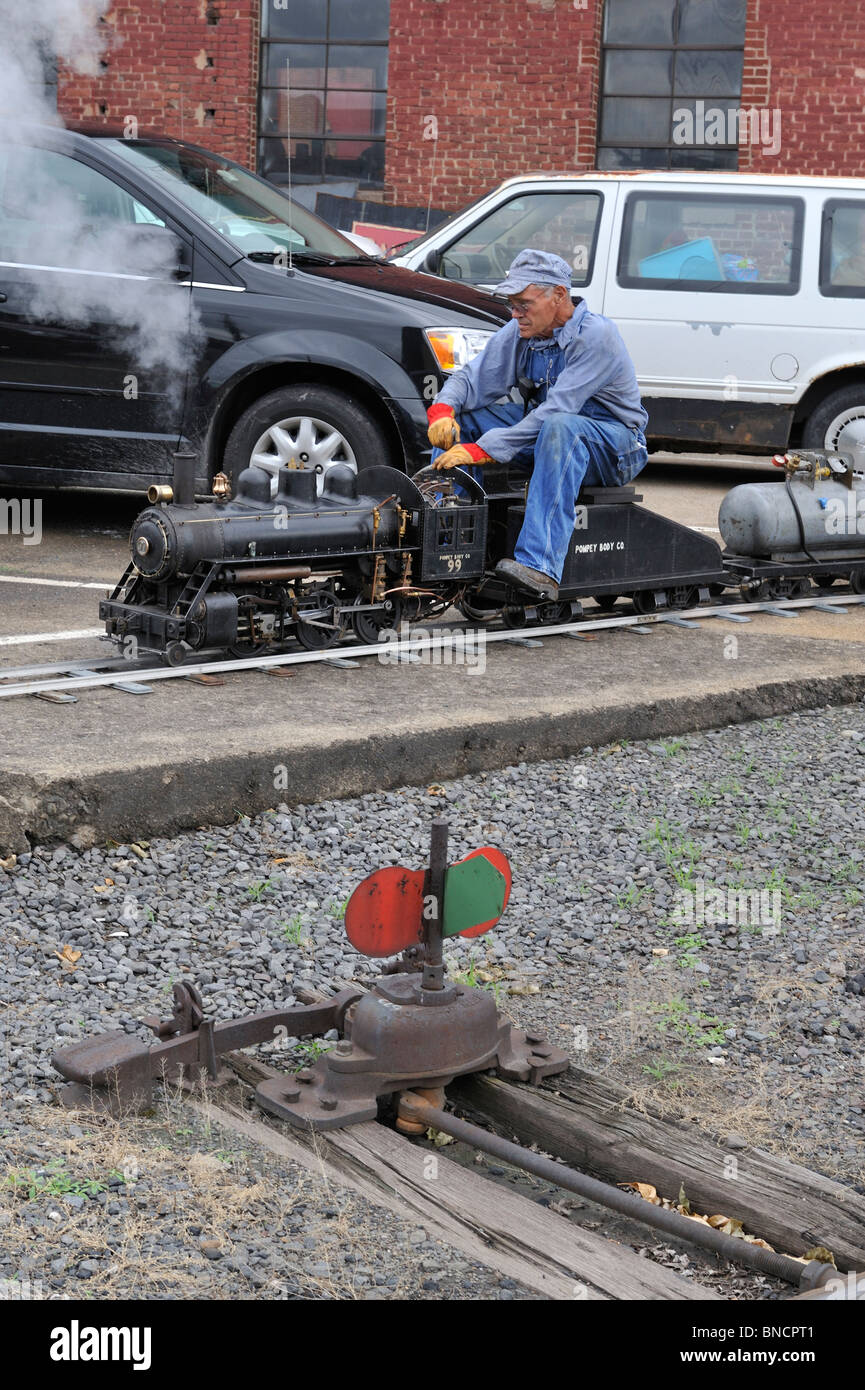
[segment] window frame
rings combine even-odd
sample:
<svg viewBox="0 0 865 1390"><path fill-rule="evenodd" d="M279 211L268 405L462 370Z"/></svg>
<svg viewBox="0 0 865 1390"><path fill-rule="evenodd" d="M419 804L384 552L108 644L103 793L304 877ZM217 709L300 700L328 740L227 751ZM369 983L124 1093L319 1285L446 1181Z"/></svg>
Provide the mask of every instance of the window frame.
<svg viewBox="0 0 865 1390"><path fill-rule="evenodd" d="M438 273L445 278L456 278L444 276L442 268L445 258L459 241L474 234L484 221L498 214L512 202L529 197L591 197L597 199L598 206L585 277L579 283L575 283L572 275L571 289L578 290L587 287L592 282L605 200L605 191L601 188L586 187L564 190L547 189L543 190L533 189L515 190L511 196L490 209L486 215L457 234L453 241L436 248L439 267ZM476 282L464 280L463 283L471 284Z"/></svg>
<svg viewBox="0 0 865 1390"><path fill-rule="evenodd" d="M673 190L629 190L626 195L621 225L616 272L617 283L621 288L686 293L724 293L781 296L793 296L801 291L805 198L798 194L747 194L732 190L729 195L715 192L677 192ZM669 201L673 198L693 203L727 205L731 203L763 206L780 204L793 207L792 251L789 284L754 281L662 279L629 274L626 268L635 211L638 201Z"/></svg>
<svg viewBox="0 0 865 1390"><path fill-rule="evenodd" d="M821 211L821 231L819 261L819 293L826 298L865 298L865 286L841 285L833 284L831 278L831 230L834 214L838 209L849 208L861 209L865 218L865 195L861 198L837 196L826 200Z"/></svg>
<svg viewBox="0 0 865 1390"><path fill-rule="evenodd" d="M671 154L688 147L675 144L672 137L673 117L677 102L683 104L703 100L707 108L715 102L725 107L735 100L740 108L742 104L741 81L738 93L723 94L717 93L675 95L676 80L675 61L677 53L698 52L730 52L741 54L744 61L746 32L743 28L741 47L730 42L716 43L679 43L680 0L675 1L673 36L670 42L641 44L607 41L602 30L600 45L600 63L597 120L596 163L606 173L616 173L620 166L601 166L601 152L605 150L630 149L652 150L666 155L666 163L658 172L682 166L671 164ZM629 53L667 52L673 59L670 83L670 134L665 141L659 142L643 139L636 142L602 139L602 131L605 99L666 99L663 93L652 92L606 93L606 55L613 52ZM696 144L690 148L703 154L709 152L735 156L738 168L739 139L734 143ZM705 172L706 166L700 165L698 171Z"/></svg>
<svg viewBox="0 0 865 1390"><path fill-rule="evenodd" d="M312 146L321 144L320 173L298 173L292 170L292 182L298 186L345 182L356 176L348 174L331 174L327 172L327 161L335 157L326 154L326 144L333 142L357 144L359 153L375 144L382 148L382 176L376 180L365 179L358 171L358 197L365 192L383 189L387 135L387 103L388 87L331 88L328 79L330 68L330 53L332 48L383 49L389 54L392 15L389 9L387 39L363 39L330 38L331 0L326 0L326 20L325 37L310 39L267 35L263 15L259 44L259 73L256 103L256 172L263 178L265 142L280 142L284 145L287 162L291 157L287 147L291 142L306 141ZM328 98L330 91L364 93L384 97L385 130L383 135L358 135L289 129L282 132L264 132L264 108L266 94L285 92L286 86L264 82L263 75L268 72L267 51L270 46L324 48L323 86L319 88L290 87L291 95L320 90L322 101L322 122L326 125ZM268 181L280 188L273 178L268 177ZM268 0L262 0L262 6L268 6Z"/></svg>

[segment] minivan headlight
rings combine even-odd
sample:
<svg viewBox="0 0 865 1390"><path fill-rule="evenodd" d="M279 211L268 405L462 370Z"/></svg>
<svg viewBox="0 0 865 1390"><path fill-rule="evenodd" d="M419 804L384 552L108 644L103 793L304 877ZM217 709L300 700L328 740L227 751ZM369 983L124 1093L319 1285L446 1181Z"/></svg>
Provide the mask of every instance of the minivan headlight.
<svg viewBox="0 0 865 1390"><path fill-rule="evenodd" d="M441 370L446 373L458 370L467 364L481 352L496 330L490 329L432 328L424 331Z"/></svg>

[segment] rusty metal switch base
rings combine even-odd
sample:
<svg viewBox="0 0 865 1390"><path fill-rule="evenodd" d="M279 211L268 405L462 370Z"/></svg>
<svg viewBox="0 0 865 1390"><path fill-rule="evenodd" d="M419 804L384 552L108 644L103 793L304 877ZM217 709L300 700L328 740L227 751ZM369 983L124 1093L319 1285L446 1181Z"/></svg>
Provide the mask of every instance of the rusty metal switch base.
<svg viewBox="0 0 865 1390"><path fill-rule="evenodd" d="M344 1027L347 1036L310 1068L293 1075L268 1079L257 1086L256 1101L266 1110L296 1126L327 1130L376 1118L379 1099L399 1091L418 1088L429 1090L446 1086L457 1076L492 1068L505 1078L533 1082L567 1068L568 1054L514 1028L498 1012L492 995L483 989L448 984L446 999L431 1001L419 974L387 975L347 1011Z"/></svg>

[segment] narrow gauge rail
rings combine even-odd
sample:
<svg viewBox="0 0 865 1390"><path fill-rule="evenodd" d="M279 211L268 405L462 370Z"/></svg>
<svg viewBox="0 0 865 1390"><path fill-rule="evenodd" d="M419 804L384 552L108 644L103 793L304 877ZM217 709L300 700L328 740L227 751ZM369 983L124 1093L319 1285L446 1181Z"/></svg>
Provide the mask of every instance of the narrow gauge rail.
<svg viewBox="0 0 865 1390"><path fill-rule="evenodd" d="M148 682L191 677L219 676L246 670L262 670L319 663L341 666L357 665L361 658L387 654L390 661L418 659L418 653L464 645L466 630L479 631L462 623L444 630L439 628L389 642L326 648L318 651L290 651L258 657L240 657L169 667L158 662L90 661L57 663L0 670L0 699L29 695L66 694L96 688L114 688L136 694L149 693ZM697 628L701 620L716 619L741 623L760 613L794 618L802 608L844 615L850 607L865 604L865 595L820 593L803 598L754 602L727 603L644 615L626 614L559 624L531 626L518 630L481 628L485 644L504 642L530 647L542 645L542 637L563 636L579 639L598 632L619 629L647 633L653 626L672 625L681 628Z"/></svg>

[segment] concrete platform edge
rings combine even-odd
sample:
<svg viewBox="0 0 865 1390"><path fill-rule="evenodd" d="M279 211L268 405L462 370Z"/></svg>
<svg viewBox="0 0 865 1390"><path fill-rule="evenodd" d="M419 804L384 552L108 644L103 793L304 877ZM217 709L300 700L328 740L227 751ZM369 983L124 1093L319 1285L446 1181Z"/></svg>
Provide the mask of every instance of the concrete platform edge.
<svg viewBox="0 0 865 1390"><path fill-rule="evenodd" d="M844 705L865 698L865 672L765 682L734 692L683 693L659 699L587 709L577 705L562 714L483 721L451 727L420 727L411 733L335 739L325 749L320 742L290 749L276 746L170 763L125 766L53 777L35 767L29 774L0 772L0 853L22 853L36 845L68 841L82 849L112 839L125 844L140 837L166 836L198 826L229 823L240 814L258 814L282 802L295 805L451 779L516 763L575 756L585 746L597 747L622 739L653 739L830 705ZM287 786L274 786L276 768L287 767Z"/></svg>

